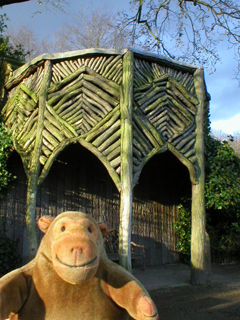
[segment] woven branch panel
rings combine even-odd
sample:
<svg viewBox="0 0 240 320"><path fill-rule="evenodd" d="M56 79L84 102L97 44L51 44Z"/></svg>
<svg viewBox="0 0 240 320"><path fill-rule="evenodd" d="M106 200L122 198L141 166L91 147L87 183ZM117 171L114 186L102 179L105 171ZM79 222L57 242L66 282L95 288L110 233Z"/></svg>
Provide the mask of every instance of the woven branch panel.
<svg viewBox="0 0 240 320"><path fill-rule="evenodd" d="M38 180L38 185L45 179L54 161L62 150L72 143L79 143L97 156L104 164L118 189L121 190L121 123L122 119L121 108L124 51L117 54L98 53L72 56L66 55L50 57L50 80L46 86L44 79L46 71L44 60L38 59L5 85L8 91L8 100L2 111L7 127L11 129L15 148L22 157L26 174L30 174L33 152L37 147L36 143L40 117L42 122L41 130L40 156L41 170ZM145 163L153 156L168 149L195 171L197 164L197 160L195 148L196 136L196 116L199 103L195 92L194 75L196 68L176 65L169 62L135 54L133 60L133 98L131 111L133 163L134 186L136 184ZM40 112L40 101L43 90L46 94L43 113Z"/></svg>
<svg viewBox="0 0 240 320"><path fill-rule="evenodd" d="M122 79L122 55L107 57L103 56L86 59L82 58L54 63L52 67L52 81L47 91L48 95L44 113L44 128L42 132L42 154L39 159L43 167L39 180L39 184L46 176L55 158L68 144L75 142L81 142L98 156L110 170L116 172L115 183L119 183L120 165L120 112L119 108L120 86ZM31 156L34 149L38 122L38 110L39 94L43 77L43 66L41 65L35 72L23 81L9 93L9 99L3 110L6 123L13 133L15 147L22 157L25 163L25 168L30 168Z"/></svg>
<svg viewBox="0 0 240 320"><path fill-rule="evenodd" d="M149 157L162 150L163 151L170 147L187 159L194 165L196 159L195 144L196 130L195 118L197 109L198 101L196 97L192 73L179 71L169 67L165 67L155 62L151 62L138 59L134 60L134 102L133 125L133 154L134 174L136 175L135 184L143 166Z"/></svg>

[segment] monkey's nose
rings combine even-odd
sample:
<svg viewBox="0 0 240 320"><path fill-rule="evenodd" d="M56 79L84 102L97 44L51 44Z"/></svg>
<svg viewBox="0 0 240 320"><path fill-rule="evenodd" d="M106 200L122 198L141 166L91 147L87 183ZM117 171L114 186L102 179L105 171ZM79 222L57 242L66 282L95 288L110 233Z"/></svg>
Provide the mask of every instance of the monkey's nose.
<svg viewBox="0 0 240 320"><path fill-rule="evenodd" d="M82 254L83 250L81 247L76 247L78 248L72 248L71 251L72 252L74 261L74 265L75 265L79 262L78 261Z"/></svg>

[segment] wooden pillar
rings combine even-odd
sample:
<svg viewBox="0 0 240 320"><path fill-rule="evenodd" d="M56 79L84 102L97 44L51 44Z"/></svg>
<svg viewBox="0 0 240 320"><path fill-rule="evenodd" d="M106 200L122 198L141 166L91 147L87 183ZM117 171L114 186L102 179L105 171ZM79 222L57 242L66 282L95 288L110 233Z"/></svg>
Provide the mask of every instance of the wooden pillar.
<svg viewBox="0 0 240 320"><path fill-rule="evenodd" d="M204 109L206 101L206 91L203 70L199 69L194 72L194 80L195 88L199 103L196 118L196 142L195 147L198 167L197 170L197 183L192 185L192 218L191 241L191 283L196 285L199 284L205 284L206 282L205 250L206 232L206 221L204 192L205 188L205 177L204 154Z"/></svg>
<svg viewBox="0 0 240 320"><path fill-rule="evenodd" d="M123 74L121 98L120 102L121 114L121 188L120 215L119 238L119 247L120 265L121 265L128 270L131 271L131 229L132 207L133 172L132 171L132 114L133 92L133 53L128 50L123 59Z"/></svg>
<svg viewBox="0 0 240 320"><path fill-rule="evenodd" d="M44 127L44 114L46 106L47 94L47 90L49 86L51 79L51 62L46 60L45 64L44 75L43 79L42 86L39 96L39 103L38 120L36 137L35 142L34 149L31 155L31 159L30 168L28 174L27 202L26 205L26 223L28 232L29 246L29 258L32 259L35 255L37 251L38 243L37 245L36 222L35 215L36 207L37 185L40 169L40 164L39 160L42 150L42 134Z"/></svg>

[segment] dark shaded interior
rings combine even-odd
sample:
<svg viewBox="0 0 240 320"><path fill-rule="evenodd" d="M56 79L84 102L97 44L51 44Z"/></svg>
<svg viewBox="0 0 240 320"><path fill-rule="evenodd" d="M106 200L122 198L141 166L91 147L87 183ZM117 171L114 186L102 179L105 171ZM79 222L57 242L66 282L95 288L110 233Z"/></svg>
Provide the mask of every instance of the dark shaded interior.
<svg viewBox="0 0 240 320"><path fill-rule="evenodd" d="M132 227L132 240L145 246L146 254L146 261L148 265L153 265L165 263L172 263L177 261L176 246L176 237L173 225L179 215L177 207L183 196L191 196L191 185L187 168L174 156L169 151L155 156L144 166L138 183L134 189ZM36 220L43 215L50 215L55 216L65 211L82 211L88 213L98 221L103 221L107 223L110 229L114 228L118 230L120 218L120 195L107 170L97 157L79 144L73 144L66 148L58 157L53 164L45 181L39 186L37 194ZM10 184L10 186L0 204L1 215L7 217L7 227L12 238L19 239L19 249L27 253L27 235L25 222L26 202L27 182L20 156L14 151L9 160L9 169L18 178ZM42 236L38 231L39 242Z"/></svg>
<svg viewBox="0 0 240 320"><path fill-rule="evenodd" d="M167 205L178 205L181 201L181 197L191 197L191 183L187 167L182 164L170 151L168 151L163 153L155 155L154 157L150 159L144 167L140 176L138 183L134 189L134 197L142 200L151 201L156 201L162 204Z"/></svg>

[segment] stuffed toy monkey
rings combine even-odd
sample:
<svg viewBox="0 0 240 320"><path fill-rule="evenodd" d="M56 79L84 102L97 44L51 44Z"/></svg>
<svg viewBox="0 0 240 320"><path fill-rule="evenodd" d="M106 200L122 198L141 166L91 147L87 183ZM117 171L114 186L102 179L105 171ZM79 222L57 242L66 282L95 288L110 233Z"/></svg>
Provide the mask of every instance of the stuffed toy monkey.
<svg viewBox="0 0 240 320"><path fill-rule="evenodd" d="M31 320L127 320L129 314L133 319L142 320L159 320L156 307L149 295L139 281L123 268L108 259L104 248L103 237L107 231L107 227L103 224L97 224L95 220L86 214L78 212L64 212L56 217L44 216L39 219L38 224L41 231L45 233L35 258L26 265L9 273L0 279L0 320L8 319Z"/></svg>

